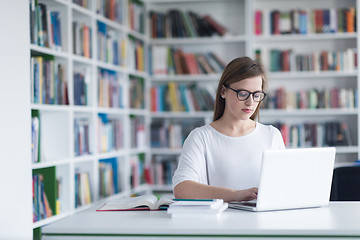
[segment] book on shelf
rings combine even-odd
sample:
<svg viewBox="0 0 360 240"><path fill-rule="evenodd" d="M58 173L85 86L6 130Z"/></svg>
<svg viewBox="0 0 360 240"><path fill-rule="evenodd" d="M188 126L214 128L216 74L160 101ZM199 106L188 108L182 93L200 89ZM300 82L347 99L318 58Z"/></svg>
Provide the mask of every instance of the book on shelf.
<svg viewBox="0 0 360 240"><path fill-rule="evenodd" d="M99 193L101 197L105 197L110 196L118 192L119 191L118 186L118 167L117 158L111 158L107 159L103 159L99 160Z"/></svg>
<svg viewBox="0 0 360 240"><path fill-rule="evenodd" d="M145 57L144 42L131 35L128 36L129 42L128 48L129 54L129 61L130 67L138 71L144 71L145 69Z"/></svg>
<svg viewBox="0 0 360 240"><path fill-rule="evenodd" d="M145 175L145 165L144 154L137 154L135 155L131 155L130 158L130 184L131 188L133 188L137 187L146 182Z"/></svg>
<svg viewBox="0 0 360 240"><path fill-rule="evenodd" d="M146 146L145 124L145 120L144 117L140 116L131 115L130 118L130 131L131 139L130 146L133 148L142 148Z"/></svg>
<svg viewBox="0 0 360 240"><path fill-rule="evenodd" d="M40 3L36 0L30 0L29 7L30 13L30 35L31 43L39 46L51 48L57 50L62 50L61 22L60 13L59 11L54 11L50 10L48 6L44 3Z"/></svg>
<svg viewBox="0 0 360 240"><path fill-rule="evenodd" d="M226 65L222 59L216 53L211 51L203 53L189 52L184 52L181 48L177 48L169 47L161 45L153 45L150 52L152 61L158 64L153 64L151 69L153 76L190 74L192 75L201 74L209 74L222 73Z"/></svg>
<svg viewBox="0 0 360 240"><path fill-rule="evenodd" d="M166 38L207 37L217 35L222 36L228 33L228 29L222 24L218 21L212 16L208 14L204 14L203 16L191 10L185 11L177 9L171 9L165 13L153 10L149 12L150 32L152 38Z"/></svg>
<svg viewBox="0 0 360 240"><path fill-rule="evenodd" d="M99 138L98 139L98 147L99 147L98 151L101 152L107 152L119 150L124 147L124 142L123 138L124 130L123 123L122 119L118 119L110 117L106 114L100 113L98 115L98 120L97 129Z"/></svg>
<svg viewBox="0 0 360 240"><path fill-rule="evenodd" d="M170 82L166 85L162 84L151 87L150 92L151 106L151 110L161 112L167 111L182 112L205 111L212 111L214 104L214 92L215 86L208 84L201 86L197 84L185 85L187 84L178 84L174 82Z"/></svg>
<svg viewBox="0 0 360 240"><path fill-rule="evenodd" d="M110 27L103 22L97 21L97 55L99 61L119 66L124 66L126 61L127 49L126 39L121 32Z"/></svg>
<svg viewBox="0 0 360 240"><path fill-rule="evenodd" d="M344 122L334 121L329 121L325 122L317 123L312 122L300 123L295 124L277 123L272 124L279 129L283 137L285 145L288 147L296 148L301 147L313 147L336 146L352 146L353 143L351 133L350 134L348 123Z"/></svg>
<svg viewBox="0 0 360 240"><path fill-rule="evenodd" d="M32 155L32 163L35 163L40 162L41 158L40 151L40 128L41 130L40 123L40 112L37 110L32 110L31 113L32 122L31 125L32 137L31 135L32 141L31 145Z"/></svg>
<svg viewBox="0 0 360 240"><path fill-rule="evenodd" d="M92 44L91 39L92 41L92 30L90 26L89 26L85 23L78 21L73 21L72 27L73 29L73 40L73 53L77 55L86 57L87 58L91 58L92 54L92 47L91 49Z"/></svg>
<svg viewBox="0 0 360 240"><path fill-rule="evenodd" d="M75 0L71 1L75 4L76 4L87 9L89 9L90 5L90 1L86 0Z"/></svg>
<svg viewBox="0 0 360 240"><path fill-rule="evenodd" d="M139 109L144 109L145 105L144 98L144 80L143 78L132 75L130 75L129 78L129 85L130 83L129 90L129 102L130 108Z"/></svg>
<svg viewBox="0 0 360 240"><path fill-rule="evenodd" d="M120 76L117 72L109 70L103 69L99 69L98 72L98 103L99 107L122 108L124 107L123 101L124 101L123 91L123 87L120 80Z"/></svg>
<svg viewBox="0 0 360 240"><path fill-rule="evenodd" d="M312 71L316 72L323 71L353 71L357 69L357 58L358 50L355 48L348 48L348 49L337 51L324 50L316 52L298 53L291 49L255 49L256 56L263 64L269 68L271 72L282 72L305 71Z"/></svg>
<svg viewBox="0 0 360 240"><path fill-rule="evenodd" d="M75 206L76 208L82 206L92 203L92 194L90 182L90 178L89 173L84 171L76 170L75 177Z"/></svg>
<svg viewBox="0 0 360 240"><path fill-rule="evenodd" d="M162 185L171 186L172 182L172 176L173 176L176 169L177 168L178 156L166 155L153 155L152 158L151 164L149 164L148 169L150 172L150 177L151 177L147 183L150 184Z"/></svg>
<svg viewBox="0 0 360 240"><path fill-rule="evenodd" d="M165 195L159 198L158 198L154 195L146 194L148 195L144 195L135 197L130 197L115 199L105 203L105 204L96 210L97 211L131 211L148 210L152 211L161 210L166 210L171 203L173 202L173 198Z"/></svg>
<svg viewBox="0 0 360 240"><path fill-rule="evenodd" d="M356 97L358 93L357 89L349 88L350 89L335 87L328 89L318 89L316 88L307 90L303 89L296 91L287 91L283 86L268 93L268 95L262 106L265 109L331 109L356 109L357 107Z"/></svg>
<svg viewBox="0 0 360 240"><path fill-rule="evenodd" d="M83 69L78 69L74 70L73 76L74 94L74 105L85 106L89 105L88 96L88 92L89 86L91 83L91 72L90 68L87 68Z"/></svg>
<svg viewBox="0 0 360 240"><path fill-rule="evenodd" d="M33 175L33 183L32 181L33 187L33 222L35 222L52 216L53 214L52 210L50 207L48 199L44 189L44 184L43 175L39 174L35 174L37 175Z"/></svg>
<svg viewBox="0 0 360 240"><path fill-rule="evenodd" d="M351 33L356 32L356 16L355 7L346 7L344 8L327 8L319 9L321 8L309 9L293 9L285 10L275 9L269 10L257 9L254 13L254 24L255 28L254 30L256 35L263 35L266 22L261 19L269 19L269 33L273 35L286 34L311 34L334 33L343 33L341 32Z"/></svg>
<svg viewBox="0 0 360 240"><path fill-rule="evenodd" d="M56 207L56 203L58 195L57 192L58 188L56 178L56 171L55 167L48 167L40 169L34 169L32 172L32 188L33 196L32 194L33 202L33 221L35 222L58 214Z"/></svg>
<svg viewBox="0 0 360 240"><path fill-rule="evenodd" d="M78 118L74 119L74 136L75 140L74 145L75 149L75 156L79 156L91 153L90 148L90 140L89 142L90 134L90 124L88 119L84 118Z"/></svg>
<svg viewBox="0 0 360 240"><path fill-rule="evenodd" d="M125 4L124 0L109 0L105 1L96 1L96 13L100 15L105 16L104 17L121 24L125 23L124 22L124 15L123 11L124 11ZM79 4L83 6L85 6L83 4ZM86 5L89 5L88 2ZM81 0L76 0L79 1Z"/></svg>
<svg viewBox="0 0 360 240"><path fill-rule="evenodd" d="M137 31L141 33L144 33L144 20L145 10L143 2L138 0L129 0L128 8L129 23L129 27L133 30Z"/></svg>
<svg viewBox="0 0 360 240"><path fill-rule="evenodd" d="M67 105L69 104L68 91L68 87L66 77L66 70L65 65L57 61L54 56L50 55L41 54L41 55L36 54L32 54L31 59L31 96L33 103L40 104L60 104Z"/></svg>

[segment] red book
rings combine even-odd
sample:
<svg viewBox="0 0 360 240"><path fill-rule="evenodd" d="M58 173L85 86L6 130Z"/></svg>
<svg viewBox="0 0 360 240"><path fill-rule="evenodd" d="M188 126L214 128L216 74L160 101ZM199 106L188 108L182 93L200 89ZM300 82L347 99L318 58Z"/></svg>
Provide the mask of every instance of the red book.
<svg viewBox="0 0 360 240"><path fill-rule="evenodd" d="M255 13L254 25L255 29L254 28L255 32L255 35L262 35L262 11L258 10L256 10Z"/></svg>

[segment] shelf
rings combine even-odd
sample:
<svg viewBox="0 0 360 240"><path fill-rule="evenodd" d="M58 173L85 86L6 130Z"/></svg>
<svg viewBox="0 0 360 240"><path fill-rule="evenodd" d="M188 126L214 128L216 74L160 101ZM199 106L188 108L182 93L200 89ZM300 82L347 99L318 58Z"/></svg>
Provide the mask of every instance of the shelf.
<svg viewBox="0 0 360 240"><path fill-rule="evenodd" d="M151 112L150 114L152 118L204 118L211 117L213 116L213 112L211 111L209 112Z"/></svg>
<svg viewBox="0 0 360 240"><path fill-rule="evenodd" d="M41 104L31 104L31 109L45 111L58 111L63 112L70 111L71 107L68 105L59 105Z"/></svg>
<svg viewBox="0 0 360 240"><path fill-rule="evenodd" d="M157 155L155 154L162 155L177 155L181 154L181 149L177 149L161 148L152 148L151 150L151 154L154 155L154 154Z"/></svg>
<svg viewBox="0 0 360 240"><path fill-rule="evenodd" d="M116 151L109 152L103 153L98 153L93 155L95 158L100 159L115 158L113 157L126 156L124 155L129 154L129 150L118 150Z"/></svg>
<svg viewBox="0 0 360 240"><path fill-rule="evenodd" d="M128 30L129 29L125 26L119 23L113 21L105 17L98 14L95 15L95 20L102 22L114 29L124 32L127 32Z"/></svg>
<svg viewBox="0 0 360 240"><path fill-rule="evenodd" d="M279 110L273 109L270 110L266 109L261 109L260 112L260 116L262 117L277 116L295 117L308 116L333 116L352 115L357 116L358 114L358 110L356 109L299 109L289 110L277 109Z"/></svg>
<svg viewBox="0 0 360 240"><path fill-rule="evenodd" d="M171 81L182 82L218 82L220 79L221 78L221 74L200 74L198 75L172 75L156 76L152 76L151 79L152 82L167 82Z"/></svg>
<svg viewBox="0 0 360 240"><path fill-rule="evenodd" d="M336 152L337 154L352 153L359 153L359 147L357 146L338 146L340 147L336 147Z"/></svg>
<svg viewBox="0 0 360 240"><path fill-rule="evenodd" d="M63 159L60 159L51 161L47 161L35 163L32 163L32 169L38 169L50 167L55 166L65 165L70 163L71 162L71 158L67 158Z"/></svg>
<svg viewBox="0 0 360 240"><path fill-rule="evenodd" d="M169 45L188 44L204 44L233 43L243 43L247 40L245 36L229 36L221 37L215 36L213 37L192 38L181 38L161 39L153 39L155 38L150 39L150 44L155 45Z"/></svg>
<svg viewBox="0 0 360 240"><path fill-rule="evenodd" d="M70 2L70 5L72 9L76 11L81 13L82 14L86 15L92 18L96 17L95 16L95 13L90 10L79 5L74 3Z"/></svg>
<svg viewBox="0 0 360 240"><path fill-rule="evenodd" d="M305 35L297 34L279 35L259 36L255 36L255 41L261 43L269 42L288 41L294 42L299 41L314 41L331 40L335 40L354 39L354 41L357 37L357 33L321 33L317 34L303 34Z"/></svg>
<svg viewBox="0 0 360 240"><path fill-rule="evenodd" d="M69 58L70 53L66 52L57 50L45 47L38 46L33 44L30 44L30 50L35 51L37 52L46 54L56 56L54 57Z"/></svg>
<svg viewBox="0 0 360 240"><path fill-rule="evenodd" d="M304 78L306 80L312 80L315 78L325 78L334 77L338 78L343 77L356 77L357 75L357 71L351 71L347 72L339 71L325 71L321 72L269 72L267 76L271 79L300 79Z"/></svg>

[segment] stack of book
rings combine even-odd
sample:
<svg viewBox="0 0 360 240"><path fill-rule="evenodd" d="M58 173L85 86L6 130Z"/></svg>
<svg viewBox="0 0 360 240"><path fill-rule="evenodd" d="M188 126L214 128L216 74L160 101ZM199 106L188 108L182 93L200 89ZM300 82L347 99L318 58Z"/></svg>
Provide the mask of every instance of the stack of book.
<svg viewBox="0 0 360 240"><path fill-rule="evenodd" d="M174 202L168 207L167 213L170 214L173 219L177 219L202 218L210 218L217 217L228 207L228 203L224 203L223 199L174 199Z"/></svg>

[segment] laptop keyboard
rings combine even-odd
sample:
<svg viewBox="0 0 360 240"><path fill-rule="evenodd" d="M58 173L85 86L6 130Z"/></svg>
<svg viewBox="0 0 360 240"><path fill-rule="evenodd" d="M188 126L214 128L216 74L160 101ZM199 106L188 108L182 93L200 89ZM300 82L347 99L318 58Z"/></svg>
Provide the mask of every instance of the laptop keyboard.
<svg viewBox="0 0 360 240"><path fill-rule="evenodd" d="M239 205L243 205L252 207L256 207L256 202L240 202L232 201L234 202L229 202L229 204Z"/></svg>

